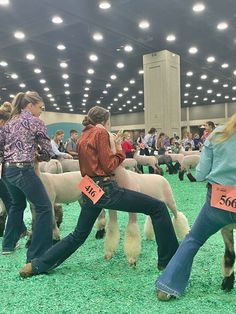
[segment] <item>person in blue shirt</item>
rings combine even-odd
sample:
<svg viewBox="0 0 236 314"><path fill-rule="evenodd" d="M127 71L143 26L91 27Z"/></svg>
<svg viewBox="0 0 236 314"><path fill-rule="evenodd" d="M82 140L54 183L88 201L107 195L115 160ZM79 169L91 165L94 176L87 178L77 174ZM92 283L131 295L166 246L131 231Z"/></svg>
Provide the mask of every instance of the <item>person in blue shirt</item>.
<svg viewBox="0 0 236 314"><path fill-rule="evenodd" d="M165 270L157 280L156 283L158 300L167 301L175 297L180 297L184 291L188 283L194 258L201 246L215 233L227 225L236 223L236 213L211 206L212 184L224 185L231 186L236 188L236 160L235 156L236 148L236 114L234 114L225 126L218 127L204 143L204 147L196 171L196 177L198 181L208 180L208 189L205 203L192 228L181 244L177 251L168 264Z"/></svg>

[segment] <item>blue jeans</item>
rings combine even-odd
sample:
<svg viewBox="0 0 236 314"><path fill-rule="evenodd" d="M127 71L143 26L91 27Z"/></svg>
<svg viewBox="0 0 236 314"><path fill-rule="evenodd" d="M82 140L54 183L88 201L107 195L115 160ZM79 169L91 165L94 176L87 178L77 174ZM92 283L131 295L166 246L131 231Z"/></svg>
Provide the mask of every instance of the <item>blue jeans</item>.
<svg viewBox="0 0 236 314"><path fill-rule="evenodd" d="M83 202L81 208L81 212L76 226L73 232L57 243L39 258L37 258L32 261L33 273L36 274L44 273L58 266L80 247L85 241L90 233L95 222L102 208L113 209L128 212L134 212L143 213L151 216L158 248L158 265L165 267L178 248L178 242L176 238L168 210L165 203L141 193L125 189L120 188L115 181L108 182L99 182L99 185L105 192L101 199L94 205L90 199L83 194Z"/></svg>
<svg viewBox="0 0 236 314"><path fill-rule="evenodd" d="M11 196L4 182L0 178L0 197L2 200L5 206L6 210L6 214L8 214L9 211L11 206L12 200ZM27 229L23 221L22 223L21 234L25 232ZM4 235L3 234L4 229L4 225L1 224L0 231L0 236ZM5 217L7 216L5 215L4 215Z"/></svg>
<svg viewBox="0 0 236 314"><path fill-rule="evenodd" d="M52 206L43 184L40 179L36 174L32 166L26 166L19 168L16 166L4 167L3 178L12 197L12 204L9 211L3 241L3 251L13 251L21 233L22 228L24 211L27 205L26 200L27 199L34 205L36 214L35 221L32 227L33 229L32 240L27 252L27 261L31 261L32 259L41 255L52 245Z"/></svg>
<svg viewBox="0 0 236 314"><path fill-rule="evenodd" d="M236 214L231 212L216 208L210 206L211 190L209 187L205 203L192 228L181 244L178 250L167 266L165 270L157 280L156 283L156 287L160 290L172 295L178 297L183 293L188 283L194 258L200 248L207 240L211 236L225 226L231 224L236 223Z"/></svg>

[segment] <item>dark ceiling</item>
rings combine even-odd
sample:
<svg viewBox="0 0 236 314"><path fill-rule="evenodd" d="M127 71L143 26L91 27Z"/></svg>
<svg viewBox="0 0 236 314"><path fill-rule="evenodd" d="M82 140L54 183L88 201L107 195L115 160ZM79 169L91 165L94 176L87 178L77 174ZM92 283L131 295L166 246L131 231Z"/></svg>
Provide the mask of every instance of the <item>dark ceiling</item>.
<svg viewBox="0 0 236 314"><path fill-rule="evenodd" d="M9 0L9 5L1 5L5 0L0 0L0 93L1 101L10 100L13 95L20 91L35 90L44 98L47 111L84 113L95 104L99 104L111 110L112 114L143 111L143 75L138 72L142 69L142 55L152 52L166 49L181 55L181 107L217 103L232 102L236 100L236 0L204 0L200 2L206 6L202 12L194 13L193 8L197 1L187 0L118 0L109 1L112 7L106 10L99 8L100 0ZM150 27L142 30L139 26L140 20L146 20L150 23ZM25 39L18 39L13 36L16 31L22 31L25 35ZM63 22L59 24L54 24L51 19L56 15L62 18ZM229 26L224 30L218 30L217 25L221 22L226 22ZM97 32L101 33L104 38L100 41L93 40L93 35ZM176 41L168 42L165 38L170 34L176 35ZM189 47L197 47L198 52L194 54L189 53ZM125 45L131 45L133 49L130 53L124 50ZM98 57L98 61L91 61L89 57L92 53ZM26 55L31 53L35 56L34 60L27 60ZM63 50L57 49L58 44L62 44L67 48ZM117 68L117 62L123 62L124 68ZM61 61L67 63L67 69L60 66ZM214 56L214 62L206 61L209 56ZM94 74L88 74L89 67L95 70ZM67 79L62 79L62 74L69 74ZM37 68L42 72L37 74L33 70ZM19 77L14 79L10 76L14 73ZM110 75L116 75L116 79L111 79ZM90 84L86 83L88 79L92 81ZM200 77L206 75L205 79ZM67 83L68 87L63 86Z"/></svg>

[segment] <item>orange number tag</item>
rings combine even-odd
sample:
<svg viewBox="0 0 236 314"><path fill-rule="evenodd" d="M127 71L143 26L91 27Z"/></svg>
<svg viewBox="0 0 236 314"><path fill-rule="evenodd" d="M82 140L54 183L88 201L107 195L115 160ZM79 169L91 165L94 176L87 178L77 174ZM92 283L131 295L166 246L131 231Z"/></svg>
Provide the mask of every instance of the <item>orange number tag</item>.
<svg viewBox="0 0 236 314"><path fill-rule="evenodd" d="M91 199L94 204L96 204L100 198L101 198L104 193L104 191L88 176L86 174L78 185L78 187L85 195Z"/></svg>
<svg viewBox="0 0 236 314"><path fill-rule="evenodd" d="M0 163L0 180L2 176L2 163Z"/></svg>
<svg viewBox="0 0 236 314"><path fill-rule="evenodd" d="M232 186L226 186L222 185L212 184L212 191L211 202L211 206L236 213L236 187Z"/></svg>

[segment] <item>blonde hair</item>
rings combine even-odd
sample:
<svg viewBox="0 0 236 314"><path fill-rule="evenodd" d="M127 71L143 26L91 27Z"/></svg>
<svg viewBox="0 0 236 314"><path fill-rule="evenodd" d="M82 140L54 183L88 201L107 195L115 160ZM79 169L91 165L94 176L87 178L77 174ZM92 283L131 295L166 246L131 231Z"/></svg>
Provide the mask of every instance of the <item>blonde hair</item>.
<svg viewBox="0 0 236 314"><path fill-rule="evenodd" d="M225 125L223 130L214 131L211 136L210 140L216 144L219 144L227 140L236 130L236 112ZM219 135L220 136L215 137L215 135Z"/></svg>
<svg viewBox="0 0 236 314"><path fill-rule="evenodd" d="M12 109L11 117L13 117L21 113L22 110L30 103L31 103L34 105L36 105L38 103L43 102L43 100L36 91L29 91L25 93L21 92L16 95L13 100L12 103L13 111Z"/></svg>
<svg viewBox="0 0 236 314"><path fill-rule="evenodd" d="M0 106L0 119L6 121L10 118L12 109L11 103L7 102L4 102L3 105Z"/></svg>

